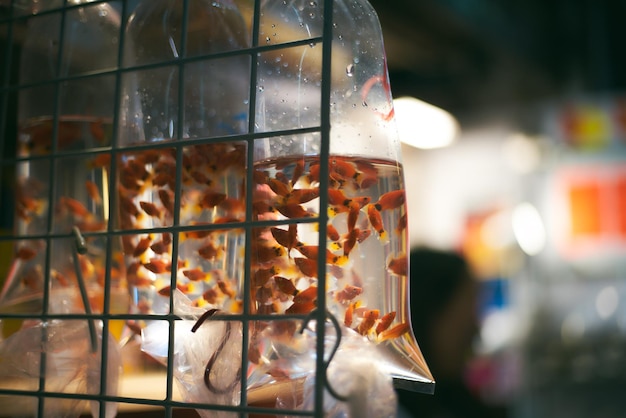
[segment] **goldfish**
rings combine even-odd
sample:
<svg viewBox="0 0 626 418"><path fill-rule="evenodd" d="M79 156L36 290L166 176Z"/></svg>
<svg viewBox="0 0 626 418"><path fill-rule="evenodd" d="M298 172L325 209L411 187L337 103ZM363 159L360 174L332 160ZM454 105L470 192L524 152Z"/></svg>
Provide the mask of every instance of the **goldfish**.
<svg viewBox="0 0 626 418"><path fill-rule="evenodd" d="M81 221L76 222L76 225L81 231L86 232L102 231L102 230L106 229L106 225L107 225L105 221L99 221L94 219L91 215L87 217L88 218Z"/></svg>
<svg viewBox="0 0 626 418"><path fill-rule="evenodd" d="M162 151L157 149L146 149L148 150L144 150L136 157L141 163L146 164L153 164L157 162L161 157L162 153Z"/></svg>
<svg viewBox="0 0 626 418"><path fill-rule="evenodd" d="M381 342L390 339L397 338L408 332L410 328L408 323L402 323L398 324L393 327L378 334L378 341Z"/></svg>
<svg viewBox="0 0 626 418"><path fill-rule="evenodd" d="M163 239L161 240L153 243L149 248L156 254L163 254L169 251L169 243L166 243Z"/></svg>
<svg viewBox="0 0 626 418"><path fill-rule="evenodd" d="M236 297L236 293L228 281L224 280L217 280L217 283L218 287L222 293L233 299Z"/></svg>
<svg viewBox="0 0 626 418"><path fill-rule="evenodd" d="M293 260L300 271L305 275L311 277L317 277L318 273L317 264L316 260L312 259L299 257L295 257Z"/></svg>
<svg viewBox="0 0 626 418"><path fill-rule="evenodd" d="M405 203L406 196L404 191L405 190L401 189L388 192L381 195L378 201L372 205L379 211L395 209L401 206Z"/></svg>
<svg viewBox="0 0 626 418"><path fill-rule="evenodd" d="M60 197L60 204L69 210L69 212L76 216L83 217L87 216L90 212L82 203L75 199L67 197Z"/></svg>
<svg viewBox="0 0 626 418"><path fill-rule="evenodd" d="M154 258L147 263L143 264L144 268L145 268L152 272L156 274L162 274L171 271L171 263L160 259Z"/></svg>
<svg viewBox="0 0 626 418"><path fill-rule="evenodd" d="M138 157L128 159L125 167L130 171L135 178L139 180L144 181L148 178L150 174L146 168L145 163Z"/></svg>
<svg viewBox="0 0 626 418"><path fill-rule="evenodd" d="M234 223L239 223L243 222L243 219L236 217L228 216L224 216L226 217L219 217L215 219L214 218L213 224L217 224Z"/></svg>
<svg viewBox="0 0 626 418"><path fill-rule="evenodd" d="M269 182L269 175L267 171L265 171L253 170L252 174L254 182L261 185L266 184Z"/></svg>
<svg viewBox="0 0 626 418"><path fill-rule="evenodd" d="M284 172L280 171L281 172L276 172L275 177L275 179L281 182L287 186L290 191L291 189L290 180Z"/></svg>
<svg viewBox="0 0 626 418"><path fill-rule="evenodd" d="M70 286L70 282L65 275L56 270L52 269L51 272L51 278L57 281L61 286L66 287Z"/></svg>
<svg viewBox="0 0 626 418"><path fill-rule="evenodd" d="M291 280L280 276L275 276L274 281L279 290L284 293L291 296L294 296L299 292Z"/></svg>
<svg viewBox="0 0 626 418"><path fill-rule="evenodd" d="M207 302L211 304L213 304L217 303L219 296L217 289L214 287L207 290L203 293L202 298Z"/></svg>
<svg viewBox="0 0 626 418"><path fill-rule="evenodd" d="M103 153L98 155L91 161L90 166L93 168L99 168L108 167L110 166L111 158L111 154L107 153Z"/></svg>
<svg viewBox="0 0 626 418"><path fill-rule="evenodd" d="M364 104L366 104L366 100L369 93L373 86L378 83L382 84L384 90L389 97L391 97L391 91L388 78L386 71L383 75L373 76L366 81L362 86L361 97ZM385 113L378 111L374 112L381 117L381 119L387 122L391 120L394 116L395 112L392 106L389 111Z"/></svg>
<svg viewBox="0 0 626 418"><path fill-rule="evenodd" d="M382 242L387 242L388 238L387 236L387 232L385 231L380 213L373 204L369 204L367 210L368 218L372 227L378 234L379 240Z"/></svg>
<svg viewBox="0 0 626 418"><path fill-rule="evenodd" d="M211 242L207 244L198 249L198 254L202 257L207 260L212 260L216 258L217 257L221 256L223 249L220 245L220 247L217 247Z"/></svg>
<svg viewBox="0 0 626 418"><path fill-rule="evenodd" d="M338 291L335 295L336 299L340 302L344 302L352 300L363 292L363 288L359 287L347 284L346 284L342 290Z"/></svg>
<svg viewBox="0 0 626 418"><path fill-rule="evenodd" d="M361 172L360 183L358 183L358 188L362 189L366 189L372 186L378 182L378 172L375 166L368 161L362 160L355 160L354 163L358 170Z"/></svg>
<svg viewBox="0 0 626 418"><path fill-rule="evenodd" d="M22 260L27 261L32 259L36 256L37 252L31 248L24 246L22 246L17 250L16 257Z"/></svg>
<svg viewBox="0 0 626 418"><path fill-rule="evenodd" d="M332 241L336 241L340 239L340 235L336 228L332 225L328 224L326 229L327 237Z"/></svg>
<svg viewBox="0 0 626 418"><path fill-rule="evenodd" d="M395 230L398 234L402 233L402 231L406 229L407 225L407 214L405 213L399 218L398 223Z"/></svg>
<svg viewBox="0 0 626 418"><path fill-rule="evenodd" d="M280 269L275 266L268 268L260 268L256 270L252 277L252 285L256 287L260 287L265 285L271 277L279 273Z"/></svg>
<svg viewBox="0 0 626 418"><path fill-rule="evenodd" d="M85 186L88 194L93 201L97 204L101 203L101 198L99 189L97 185L97 184L92 181L86 179Z"/></svg>
<svg viewBox="0 0 626 418"><path fill-rule="evenodd" d="M299 204L306 203L318 197L319 197L319 188L307 188L305 189L295 189L289 192L284 196L283 203L284 205L295 204Z"/></svg>
<svg viewBox="0 0 626 418"><path fill-rule="evenodd" d="M198 230L187 231L182 234L185 238L196 239L200 239L208 237L213 232L212 230L204 229L200 229ZM192 225L196 225L200 226L204 225L208 225L210 223L201 223L197 222L199 223L192 223Z"/></svg>
<svg viewBox="0 0 626 418"><path fill-rule="evenodd" d="M296 161L296 162L292 176L291 181L291 186L293 187L298 181L303 174L304 172L305 166L305 162L303 158Z"/></svg>
<svg viewBox="0 0 626 418"><path fill-rule="evenodd" d="M245 200L241 199L227 197L227 198L222 201L218 206L222 209L229 213L245 213Z"/></svg>
<svg viewBox="0 0 626 418"><path fill-rule="evenodd" d="M275 212L275 208L265 201L261 200L253 201L252 205L255 215L258 215L266 213Z"/></svg>
<svg viewBox="0 0 626 418"><path fill-rule="evenodd" d="M210 185L212 184L212 180L205 174L199 171L195 170L194 170L190 172L191 177L197 182L197 183L205 185Z"/></svg>
<svg viewBox="0 0 626 418"><path fill-rule="evenodd" d="M226 199L227 195L223 193L216 192L210 189L203 194L200 200L199 205L202 209L210 209L216 207Z"/></svg>
<svg viewBox="0 0 626 418"><path fill-rule="evenodd" d="M393 311L386 314L381 317L379 322L376 327L375 332L376 330L376 334L379 334L389 328L389 327L395 318L396 317L396 313L397 312Z"/></svg>
<svg viewBox="0 0 626 418"><path fill-rule="evenodd" d="M353 320L353 316L355 303L350 303L352 304L349 304L345 312L344 317L344 325L348 327L352 325Z"/></svg>
<svg viewBox="0 0 626 418"><path fill-rule="evenodd" d="M409 265L406 253L395 258L390 258L387 263L387 267L389 271L397 275L404 276L408 275L408 269Z"/></svg>
<svg viewBox="0 0 626 418"><path fill-rule="evenodd" d="M297 224L290 224L287 230L282 229L275 227L271 227L270 231L276 242L286 248L288 252L293 248L302 244L297 241Z"/></svg>
<svg viewBox="0 0 626 418"><path fill-rule="evenodd" d="M125 213L134 217L137 217L140 213L140 211L130 198L129 198L121 193L119 195L119 202L121 210Z"/></svg>
<svg viewBox="0 0 626 418"><path fill-rule="evenodd" d="M25 220L30 220L29 214L41 214L44 206L42 200L33 198L31 197L25 196L20 193L20 194L17 198L16 210L21 218Z"/></svg>
<svg viewBox="0 0 626 418"><path fill-rule="evenodd" d="M162 213L160 209L153 203L145 201L140 201L139 204L142 210L148 215L152 217L160 218Z"/></svg>
<svg viewBox="0 0 626 418"><path fill-rule="evenodd" d="M316 303L313 301L306 301L304 302L295 302L285 310L285 313L290 314L307 314L316 308Z"/></svg>
<svg viewBox="0 0 626 418"><path fill-rule="evenodd" d="M264 287L260 287L256 289L254 289L253 295L253 299L258 302L262 304L267 304L267 302L271 300L273 296L273 291L269 288Z"/></svg>
<svg viewBox="0 0 626 418"><path fill-rule="evenodd" d="M287 197L290 192L291 191L289 185L275 178L270 178L267 183L271 190L277 195L283 197Z"/></svg>
<svg viewBox="0 0 626 418"><path fill-rule="evenodd" d="M311 216L301 205L297 204L287 204L283 205L278 205L274 208L284 216L291 219L298 218L302 218Z"/></svg>
<svg viewBox="0 0 626 418"><path fill-rule="evenodd" d="M293 300L295 303L299 303L315 301L317 298L317 286L313 285L311 285L306 289L302 291L297 292Z"/></svg>
<svg viewBox="0 0 626 418"><path fill-rule="evenodd" d="M129 190L135 191L139 190L141 186L138 180L133 172L127 167L123 167L120 171L119 176L119 180L121 185L125 188Z"/></svg>
<svg viewBox="0 0 626 418"><path fill-rule="evenodd" d="M175 177L168 173L162 172L158 173L154 173L156 174L152 177L152 184L156 186L163 187L167 185L171 188L174 189L175 185Z"/></svg>
<svg viewBox="0 0 626 418"><path fill-rule="evenodd" d="M165 209L170 215L174 215L174 194L175 193L170 190L166 189L159 189L158 194L159 194L159 198L161 201L161 203Z"/></svg>
<svg viewBox="0 0 626 418"><path fill-rule="evenodd" d="M187 283L185 284L177 284L176 287L177 289L186 294L193 292L194 288L193 284L191 283ZM162 296L169 297L171 294L171 286L168 285L158 290L158 294Z"/></svg>
<svg viewBox="0 0 626 418"><path fill-rule="evenodd" d="M342 159L336 157L332 157L329 162L329 172L331 176L336 175L345 180L356 180L361 176L360 172L356 169L355 165L349 162Z"/></svg>
<svg viewBox="0 0 626 418"><path fill-rule="evenodd" d="M207 273L198 268L194 268L194 269L183 270L182 272L185 277L192 281L199 281L203 280L207 277Z"/></svg>
<svg viewBox="0 0 626 418"><path fill-rule="evenodd" d="M138 257L142 255L150 246L151 242L152 241L150 237L145 237L141 239L140 239L136 246L134 248L132 254L134 257Z"/></svg>
<svg viewBox="0 0 626 418"><path fill-rule="evenodd" d="M360 213L360 208L356 202L352 201L351 201L349 205L349 209L347 223L348 231L350 231L354 230Z"/></svg>
<svg viewBox="0 0 626 418"><path fill-rule="evenodd" d="M136 275L127 278L128 284L135 287L148 287L153 285L154 281L151 279L142 275Z"/></svg>
<svg viewBox="0 0 626 418"><path fill-rule="evenodd" d="M312 183L319 182L320 178L320 167L319 162L316 162L311 164L309 168L309 172L306 176L308 183Z"/></svg>
<svg viewBox="0 0 626 418"><path fill-rule="evenodd" d="M252 255L255 261L261 263L269 262L270 261L285 254L284 248L280 246L274 246L270 247L266 246L257 246L253 250Z"/></svg>
<svg viewBox="0 0 626 418"><path fill-rule="evenodd" d="M175 155L173 159L165 159L161 158L155 166L154 171L155 174L161 174L159 173L166 174L170 178L175 179L176 173L176 159Z"/></svg>
<svg viewBox="0 0 626 418"><path fill-rule="evenodd" d="M379 310L375 309L371 309L373 310L368 310L364 313L362 321L359 324L357 328L357 332L362 335L366 335L369 331L374 325L379 316Z"/></svg>
<svg viewBox="0 0 626 418"><path fill-rule="evenodd" d="M331 205L341 206L348 207L350 200L340 189L328 189L327 193L328 199L328 203Z"/></svg>
<svg viewBox="0 0 626 418"><path fill-rule="evenodd" d="M312 260L316 260L318 255L319 247L311 245L300 245L295 248L301 253L301 254L307 258ZM348 261L347 257L343 256L339 256L334 254L330 250L326 249L326 261L328 264L343 265Z"/></svg>

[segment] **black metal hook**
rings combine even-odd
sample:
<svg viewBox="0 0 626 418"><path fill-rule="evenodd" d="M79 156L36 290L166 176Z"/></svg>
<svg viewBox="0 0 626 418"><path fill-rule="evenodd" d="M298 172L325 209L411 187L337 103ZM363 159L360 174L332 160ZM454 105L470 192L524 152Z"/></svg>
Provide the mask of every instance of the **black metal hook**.
<svg viewBox="0 0 626 418"><path fill-rule="evenodd" d="M222 394L231 392L235 387L241 378L241 366L238 370L235 379L230 384L223 388L217 388L211 381L210 374L214 366L217 359L224 349L225 346L230 337L231 331L231 325L229 321L225 322L226 327L223 336L218 347L212 355L205 366L204 379L205 384L208 390L216 394ZM208 319L221 311L218 309L210 309L203 313L192 327L191 331L195 333L200 326Z"/></svg>
<svg viewBox="0 0 626 418"><path fill-rule="evenodd" d="M88 316L92 314L87 291L84 281L78 257L79 254L86 254L88 249L87 250L86 242L78 227L74 226L72 230L75 241L74 249L75 251L72 255L75 272L79 289L85 312ZM93 353L97 352L98 347L97 344L97 333L95 323L93 319L87 319L90 338L91 349Z"/></svg>
<svg viewBox="0 0 626 418"><path fill-rule="evenodd" d="M325 386L329 393L339 401L347 401L348 398L336 392L330 383L327 373L328 371L328 367L339 347L341 342L341 327L335 316L327 310L325 312L325 317L331 321L336 331L336 341L334 346L326 361L324 363L324 372ZM311 319L313 319L317 313L317 310L313 310L304 320L299 333L302 333Z"/></svg>

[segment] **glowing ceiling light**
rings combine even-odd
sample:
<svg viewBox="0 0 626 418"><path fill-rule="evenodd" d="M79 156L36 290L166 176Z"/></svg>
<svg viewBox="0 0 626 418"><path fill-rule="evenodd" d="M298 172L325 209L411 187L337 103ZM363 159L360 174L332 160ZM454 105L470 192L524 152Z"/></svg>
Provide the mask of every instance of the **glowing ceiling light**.
<svg viewBox="0 0 626 418"><path fill-rule="evenodd" d="M400 139L405 144L419 148L428 149L442 147L452 144L458 135L460 130L458 122L450 113L442 109L412 97L401 97L394 100L395 118Z"/></svg>

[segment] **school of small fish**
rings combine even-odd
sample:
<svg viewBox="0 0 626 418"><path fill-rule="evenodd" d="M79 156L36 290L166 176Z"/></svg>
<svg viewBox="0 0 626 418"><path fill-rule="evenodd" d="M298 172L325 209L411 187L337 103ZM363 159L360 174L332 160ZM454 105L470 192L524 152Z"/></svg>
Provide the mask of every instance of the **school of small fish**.
<svg viewBox="0 0 626 418"><path fill-rule="evenodd" d="M227 237L244 234L242 224L246 221L245 170L246 149L244 144L205 144L186 147L179 157L175 148L127 153L120 159L118 192L121 229L167 228L175 224L174 217L185 227L179 236L178 269L175 274L178 289L189 296L197 306L218 307L234 313L243 312L243 283L221 267L230 250ZM320 159L291 158L275 162L273 166L257 164L251 174L253 195L250 204L253 221L284 221L284 224L251 228L249 287L251 314L307 314L317 307L318 259L320 252L317 242L305 242L298 232L319 215L320 179ZM396 338L408 331L407 323L393 323L396 313L369 308L360 297L365 292L356 274L345 275L343 270L351 268L350 257L356 247L368 239L378 239L383 245L389 241L389 234L402 234L406 226L405 193L403 189L386 192L373 201L366 190L378 182L376 166L365 160L332 156L329 162L328 214L331 221L343 213L345 225L338 229L330 220L326 227L328 245L323 251L328 273L337 278L337 287L328 293L330 299L342 312L344 324L377 341ZM171 294L172 238L168 232L123 235L129 285L138 288L153 287L158 295L167 297ZM406 276L408 264L405 253L387 259L387 269L390 274ZM399 211L398 225L384 225L383 214L387 211ZM150 312L153 304L149 297L138 302L139 311ZM242 259L245 254L241 245L236 255ZM352 276L351 282L340 283L344 276ZM176 190L176 177L180 179L181 191ZM177 157L183 161L177 173Z"/></svg>
<svg viewBox="0 0 626 418"><path fill-rule="evenodd" d="M367 291L352 268L351 257L357 248L367 240L377 239L384 246L392 234L403 234L406 228L405 190L390 190L373 198L369 189L377 184L379 173L374 163L364 159L333 156L328 161L326 248L318 248L318 242L302 231L318 225L321 169L319 158L290 158L254 166L249 178L253 181L251 203L246 199L246 142L198 144L179 148L167 146L117 152L114 202L117 210L116 230L121 231L120 254L114 254L115 260L126 261L110 268L110 276L117 279L125 274L129 289L139 290L134 306L136 312L153 313L155 298L170 298L174 276L177 289L189 296L197 306L216 307L234 313L243 313L244 291L245 221L270 221L271 225L249 228L249 273L250 314L308 314L317 307L319 258L326 260L326 275L335 279L332 287L327 287L327 298L340 313L344 324L377 342L400 337L409 330L408 324L396 321L396 312L383 312L366 304ZM64 195L55 203L55 218L70 217L82 232L105 232L108 224L91 209L103 206L105 195L96 182L88 178L84 184L83 200ZM26 179L18 190L17 213L26 223L45 209L45 200L37 198L34 191L45 189L42 185L33 188L34 179ZM386 269L390 275L406 276L408 267L407 254L401 253L387 257ZM98 153L90 160L90 168L110 172L112 163L111 153ZM25 243L17 249L16 257L24 261L32 260L40 249ZM104 266L89 266L89 258L83 257L85 273L93 272L98 283L104 283ZM74 273L70 271L54 271L52 279L70 285ZM234 255L240 268L232 272L224 267L227 258ZM385 224L385 213L397 211L397 225ZM42 275L40 270L32 269L33 274L24 276L24 285L28 286L32 275ZM248 202L252 213L246 217ZM333 221L341 217L342 224Z"/></svg>

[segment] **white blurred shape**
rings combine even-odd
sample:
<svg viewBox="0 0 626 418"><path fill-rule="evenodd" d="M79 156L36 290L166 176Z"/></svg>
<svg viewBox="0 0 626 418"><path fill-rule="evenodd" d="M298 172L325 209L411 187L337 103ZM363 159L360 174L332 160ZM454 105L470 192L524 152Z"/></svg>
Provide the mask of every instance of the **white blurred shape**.
<svg viewBox="0 0 626 418"><path fill-rule="evenodd" d="M537 141L526 135L521 133L514 133L504 140L502 147L503 156L508 165L516 172L520 174L526 174L531 172L536 169L540 162L541 155Z"/></svg>
<svg viewBox="0 0 626 418"><path fill-rule="evenodd" d="M489 312L483 321L480 333L481 341L485 350L489 352L495 351L502 348L513 339L515 326L513 326L514 320L514 316L511 311L498 309Z"/></svg>
<svg viewBox="0 0 626 418"><path fill-rule="evenodd" d="M619 302L619 296L617 291L614 286L608 286L599 291L597 295L595 300L595 304L596 310L600 318L604 319L608 318L616 312Z"/></svg>
<svg viewBox="0 0 626 418"><path fill-rule="evenodd" d="M540 215L536 208L529 203L525 202L520 204L513 210L512 221L514 235L520 247L527 255L532 256L536 255L543 250L546 242L546 235L544 226Z"/></svg>
<svg viewBox="0 0 626 418"><path fill-rule="evenodd" d="M412 97L401 97L393 100L394 105L395 119L399 136L401 142L414 147L425 149L444 147L451 144L455 140L459 133L459 125L457 120L449 113L442 109Z"/></svg>

